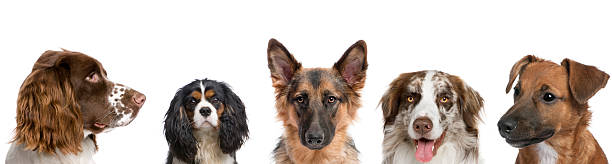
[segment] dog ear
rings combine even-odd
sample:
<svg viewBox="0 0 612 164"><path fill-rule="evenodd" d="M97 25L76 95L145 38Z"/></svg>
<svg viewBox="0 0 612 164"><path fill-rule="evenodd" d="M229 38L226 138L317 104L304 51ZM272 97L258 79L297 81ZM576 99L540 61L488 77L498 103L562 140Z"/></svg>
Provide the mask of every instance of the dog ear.
<svg viewBox="0 0 612 164"><path fill-rule="evenodd" d="M450 75L449 78L455 88L458 95L458 103L460 108L460 112L466 125L466 131L478 134L478 127L477 129L478 120L481 120L480 116L480 112L484 105L484 101L480 94L464 82L458 76L454 76Z"/></svg>
<svg viewBox="0 0 612 164"><path fill-rule="evenodd" d="M17 111L15 135L13 142L25 145L25 149L35 151L53 154L58 150L62 153L67 154L78 154L81 150L81 141L83 138L83 122L81 115L80 107L77 102L69 77L70 73L68 64L64 62L65 55L55 51L47 51L38 59L34 66L33 70L23 83L20 89L18 97Z"/></svg>
<svg viewBox="0 0 612 164"><path fill-rule="evenodd" d="M541 59L535 56L531 55L527 55L515 63L512 68L509 76L509 80L506 89L506 93L507 93L512 89L512 85L517 77L518 75L522 74L523 69L530 63L543 61L543 59Z"/></svg>
<svg viewBox="0 0 612 164"><path fill-rule="evenodd" d="M416 74L413 72L411 73L404 73L400 75L389 84L389 89L385 93L381 99L379 103L383 111L384 122L384 126L390 125L394 123L396 115L398 114L399 108L401 104L402 96L401 94L404 89L403 88L405 82L413 77Z"/></svg>
<svg viewBox="0 0 612 164"><path fill-rule="evenodd" d="M270 39L268 45L268 51L267 49L268 57L268 66L271 72L271 76L274 87L278 89L283 88L288 84L298 70L301 69L301 63L297 62L293 56L289 52L281 43L274 39Z"/></svg>
<svg viewBox="0 0 612 164"><path fill-rule="evenodd" d="M582 64L566 58L562 61L561 65L566 68L569 76L569 84L570 90L573 96L580 104L584 104L602 88L604 88L609 78L609 75L593 66L587 65Z"/></svg>
<svg viewBox="0 0 612 164"><path fill-rule="evenodd" d="M176 94L171 102L170 107L165 116L164 127L164 133L169 146L170 151L173 155L173 156L185 161L193 161L197 152L197 141L193 135L192 130L192 125L190 121L189 117L183 105L184 97L183 89L180 89Z"/></svg>
<svg viewBox="0 0 612 164"><path fill-rule="evenodd" d="M351 88L355 90L358 90L364 87L366 75L367 65L368 67L367 60L367 46L364 40L359 40L347 49L341 58L334 64L333 68L338 71Z"/></svg>
<svg viewBox="0 0 612 164"><path fill-rule="evenodd" d="M220 117L220 125L219 132L220 146L222 151L227 154L232 153L239 149L248 137L249 130L248 129L246 112L245 111L245 107L241 100L227 85L223 83L222 88L225 94L224 103L225 108L223 112Z"/></svg>

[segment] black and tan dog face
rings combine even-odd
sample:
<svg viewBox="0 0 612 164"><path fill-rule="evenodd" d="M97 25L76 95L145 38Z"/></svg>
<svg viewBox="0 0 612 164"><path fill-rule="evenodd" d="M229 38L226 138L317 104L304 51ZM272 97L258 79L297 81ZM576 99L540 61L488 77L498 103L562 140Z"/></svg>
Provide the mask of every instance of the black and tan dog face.
<svg viewBox="0 0 612 164"><path fill-rule="evenodd" d="M509 92L516 77L520 75L519 80L514 88L514 104L500 120L498 124L499 131L509 144L515 147L520 148L541 142L553 136L560 131L576 128L575 127L584 113L586 113L587 101L600 89L606 86L609 75L592 66L587 66L569 59L565 59L560 65L529 55L518 61L512 68L509 81L505 92Z"/></svg>
<svg viewBox="0 0 612 164"><path fill-rule="evenodd" d="M301 63L297 62L294 58L282 44L272 38L269 43L268 52L268 59L271 76L276 92L278 116L284 123L287 131L294 131L298 133L302 145L315 150L321 149L332 142L335 134L341 129L345 130L347 126L355 117L356 109L360 106L358 91L363 87L365 79L365 72L367 67L366 56L366 46L364 41L359 41L350 47L332 68L302 68Z"/></svg>

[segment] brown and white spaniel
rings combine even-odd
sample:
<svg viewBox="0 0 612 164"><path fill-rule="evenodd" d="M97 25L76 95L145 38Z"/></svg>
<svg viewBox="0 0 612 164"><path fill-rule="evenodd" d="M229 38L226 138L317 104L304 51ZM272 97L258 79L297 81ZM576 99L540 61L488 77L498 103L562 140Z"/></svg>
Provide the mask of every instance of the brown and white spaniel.
<svg viewBox="0 0 612 164"><path fill-rule="evenodd" d="M109 81L105 70L97 60L82 53L65 50L61 51L47 51L41 55L34 65L32 71L24 81L19 91L18 98L15 135L6 158L6 163L94 163L92 158L97 149L95 135L102 132L107 132L114 128L127 125L135 118L145 101L145 96L137 91L123 85Z"/></svg>

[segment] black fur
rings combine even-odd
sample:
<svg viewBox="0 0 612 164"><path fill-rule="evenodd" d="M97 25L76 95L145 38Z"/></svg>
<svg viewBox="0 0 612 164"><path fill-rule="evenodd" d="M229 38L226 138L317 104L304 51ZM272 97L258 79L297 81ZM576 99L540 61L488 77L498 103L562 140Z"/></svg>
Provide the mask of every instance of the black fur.
<svg viewBox="0 0 612 164"><path fill-rule="evenodd" d="M213 80L203 79L205 80L196 80L179 89L172 101L169 109L166 114L164 131L169 148L167 163L171 163L174 158L179 159L187 163L199 163L194 159L198 150L198 144L196 138L193 134L194 128L191 123L192 121L186 110L194 110L188 109L187 102L192 99L190 95L194 90L200 90L200 83L204 84L207 90L212 89L215 91L215 95L225 107L223 112L219 118L220 122L219 127L219 145L223 153L230 154L235 160L235 152L238 150L248 137L248 133L247 118L244 105L238 96L232 91L228 85L222 82L218 82Z"/></svg>

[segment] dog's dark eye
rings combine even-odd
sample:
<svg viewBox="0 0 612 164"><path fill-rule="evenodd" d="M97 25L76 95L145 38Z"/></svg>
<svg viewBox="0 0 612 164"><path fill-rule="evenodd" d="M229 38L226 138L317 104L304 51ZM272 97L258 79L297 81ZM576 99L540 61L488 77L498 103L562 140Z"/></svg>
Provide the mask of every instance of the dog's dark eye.
<svg viewBox="0 0 612 164"><path fill-rule="evenodd" d="M217 98L213 98L211 102L212 103L214 104L219 103L219 99Z"/></svg>
<svg viewBox="0 0 612 164"><path fill-rule="evenodd" d="M99 78L98 74L94 72L92 72L84 79L90 82L94 83L98 82Z"/></svg>
<svg viewBox="0 0 612 164"><path fill-rule="evenodd" d="M545 93L543 97L543 100L546 102L551 102L555 100L556 99L556 95L555 97L552 93Z"/></svg>
<svg viewBox="0 0 612 164"><path fill-rule="evenodd" d="M333 96L329 96L328 101L328 103L335 103L337 99L337 98Z"/></svg>
<svg viewBox="0 0 612 164"><path fill-rule="evenodd" d="M515 87L514 90L514 96L518 96L520 93L520 89L517 87Z"/></svg>
<svg viewBox="0 0 612 164"><path fill-rule="evenodd" d="M300 96L298 96L297 98L296 96L296 101L299 103L303 103L304 101L304 97Z"/></svg>
<svg viewBox="0 0 612 164"><path fill-rule="evenodd" d="M190 101L190 103L194 103L193 104L197 103L197 100L195 98L191 98Z"/></svg>

